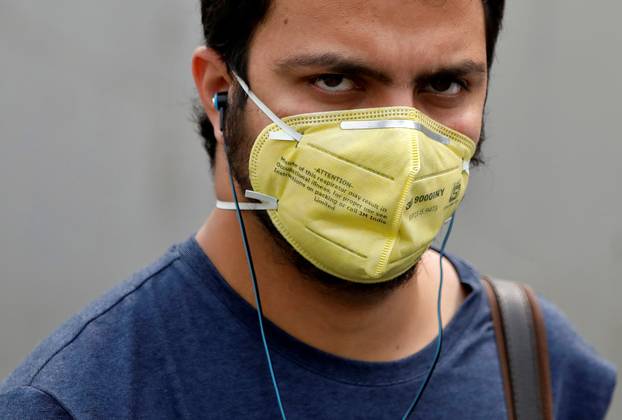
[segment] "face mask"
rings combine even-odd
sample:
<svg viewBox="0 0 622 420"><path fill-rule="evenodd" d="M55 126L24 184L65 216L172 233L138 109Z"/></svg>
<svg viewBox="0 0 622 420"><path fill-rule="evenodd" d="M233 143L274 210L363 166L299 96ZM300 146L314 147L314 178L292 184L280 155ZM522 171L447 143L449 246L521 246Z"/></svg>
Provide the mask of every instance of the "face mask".
<svg viewBox="0 0 622 420"><path fill-rule="evenodd" d="M462 199L468 182L469 162L475 150L475 144L470 138L442 125L411 107L392 107L324 112L292 116L280 119L256 97L243 80L235 76L249 97L274 123L264 128L255 141L250 155L249 174L254 191L247 191L245 196L261 201L257 203L239 203L242 210L267 210L274 225L287 241L302 255L320 269L342 279L363 283L376 283L393 279L411 268L428 248L446 221L452 216ZM233 209L232 203L217 202L217 208Z"/></svg>

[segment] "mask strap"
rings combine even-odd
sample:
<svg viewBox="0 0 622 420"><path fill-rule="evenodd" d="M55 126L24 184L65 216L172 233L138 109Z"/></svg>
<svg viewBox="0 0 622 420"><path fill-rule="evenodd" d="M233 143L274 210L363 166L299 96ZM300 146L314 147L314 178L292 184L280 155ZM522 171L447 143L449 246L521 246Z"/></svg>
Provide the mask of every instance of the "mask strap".
<svg viewBox="0 0 622 420"><path fill-rule="evenodd" d="M302 134L298 132L284 122L265 105L250 89L246 82L234 72L232 73L240 85L247 95L262 112L275 124L285 133L294 140L299 141L302 139Z"/></svg>
<svg viewBox="0 0 622 420"><path fill-rule="evenodd" d="M224 210L256 211L259 210L274 210L278 208L278 201L276 197L250 190L245 190L245 198L257 200L259 202L244 202L234 201L230 202L218 200L216 202L216 208ZM291 135L295 134L298 139L303 136L288 126L273 113L249 88L247 84L234 72L233 74L250 99L257 105L260 110L281 128L288 133L292 131ZM283 135L289 135L285 133Z"/></svg>
<svg viewBox="0 0 622 420"><path fill-rule="evenodd" d="M241 210L272 210L278 208L278 201L275 197L250 190L245 190L245 197L248 198L257 200L260 202L238 202L239 208ZM236 210L236 203L217 200L216 205L217 208L225 210Z"/></svg>

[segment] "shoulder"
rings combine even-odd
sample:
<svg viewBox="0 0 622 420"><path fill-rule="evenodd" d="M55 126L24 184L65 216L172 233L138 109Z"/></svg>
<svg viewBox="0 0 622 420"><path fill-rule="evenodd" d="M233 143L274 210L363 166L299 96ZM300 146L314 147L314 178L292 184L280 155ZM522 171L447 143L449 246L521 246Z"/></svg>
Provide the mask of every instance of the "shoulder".
<svg viewBox="0 0 622 420"><path fill-rule="evenodd" d="M565 315L549 301L540 297L539 301L545 320L552 380L554 404L557 418L591 418L595 419L604 418L611 401L616 382L616 372L614 366L598 354L576 331Z"/></svg>
<svg viewBox="0 0 622 420"><path fill-rule="evenodd" d="M613 393L616 383L616 371L614 366L598 354L576 331L566 316L553 303L541 297L537 297L545 322L553 391L555 418L580 418L599 419L604 418L611 402ZM469 263L462 259L450 255L450 259L459 272L462 282L470 286L473 290L472 294L480 295L484 293L481 284L479 272ZM485 309L486 319L492 332L492 326L487 299L480 299L481 307Z"/></svg>
<svg viewBox="0 0 622 420"><path fill-rule="evenodd" d="M0 395L0 418L7 420L38 420L43 419L68 420L74 418L67 409L50 394L46 392L30 386L20 386Z"/></svg>
<svg viewBox="0 0 622 420"><path fill-rule="evenodd" d="M19 388L24 386L29 387L40 377L48 374L49 366L60 360L66 373L74 369L80 369L90 356L89 351L96 351L105 342L106 346L123 345L124 338L120 333L122 325L132 322L140 312L140 308L149 305L149 301L152 297L149 289L168 286L156 283L170 275L171 267L179 256L175 246L156 261L136 273L90 304L63 324L37 346L33 351L4 382L0 383L0 392L6 400L6 395L35 395L31 388ZM20 393L15 394L15 389L21 389Z"/></svg>

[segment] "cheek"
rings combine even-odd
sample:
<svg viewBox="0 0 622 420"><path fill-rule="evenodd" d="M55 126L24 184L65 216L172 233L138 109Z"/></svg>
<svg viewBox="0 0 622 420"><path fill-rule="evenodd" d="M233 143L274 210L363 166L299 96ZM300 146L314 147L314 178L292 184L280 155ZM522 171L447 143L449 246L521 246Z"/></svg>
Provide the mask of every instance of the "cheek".
<svg viewBox="0 0 622 420"><path fill-rule="evenodd" d="M252 142L255 140L264 128L273 122L267 117L248 99L243 117L244 119L244 124L246 128L246 134L250 137Z"/></svg>
<svg viewBox="0 0 622 420"><path fill-rule="evenodd" d="M467 136L477 144L479 140L482 127L482 121L483 109L478 107L477 109L473 109L461 112L461 113L450 116L440 122L449 127Z"/></svg>

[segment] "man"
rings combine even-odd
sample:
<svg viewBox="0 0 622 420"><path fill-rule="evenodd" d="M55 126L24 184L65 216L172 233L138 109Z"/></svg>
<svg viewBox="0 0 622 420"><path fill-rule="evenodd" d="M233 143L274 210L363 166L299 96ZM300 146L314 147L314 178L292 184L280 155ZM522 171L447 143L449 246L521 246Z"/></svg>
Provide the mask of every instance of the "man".
<svg viewBox="0 0 622 420"><path fill-rule="evenodd" d="M202 7L206 46L196 50L191 66L205 116L200 127L212 160L218 207L196 234L74 317L47 339L0 387L0 418L368 418L501 419L507 416L490 312L476 269L456 257L443 258L428 245L446 218L451 217L465 190L469 161L477 163L476 144L481 137L489 71L503 12L503 1L444 0L397 1L203 0ZM542 301L547 328L556 419L604 418L615 383L615 371L580 339L556 309ZM437 290L441 277L444 342L436 368L432 370L437 334ZM254 191L261 202L245 198L246 190ZM259 284L256 297L249 271Z"/></svg>

